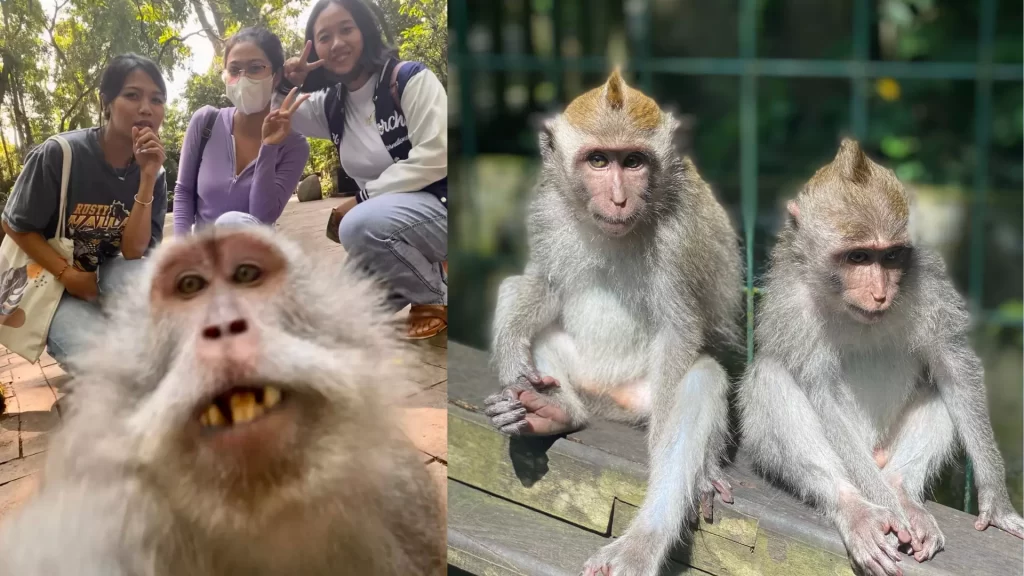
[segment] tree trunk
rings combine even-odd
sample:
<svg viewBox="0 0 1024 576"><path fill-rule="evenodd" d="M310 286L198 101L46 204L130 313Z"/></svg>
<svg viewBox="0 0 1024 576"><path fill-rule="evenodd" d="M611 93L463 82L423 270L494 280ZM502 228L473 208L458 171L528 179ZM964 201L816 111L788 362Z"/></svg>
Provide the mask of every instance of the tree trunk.
<svg viewBox="0 0 1024 576"><path fill-rule="evenodd" d="M191 0L191 4L202 27L216 54L221 55L223 50L222 33L212 27L202 4L199 0Z"/></svg>

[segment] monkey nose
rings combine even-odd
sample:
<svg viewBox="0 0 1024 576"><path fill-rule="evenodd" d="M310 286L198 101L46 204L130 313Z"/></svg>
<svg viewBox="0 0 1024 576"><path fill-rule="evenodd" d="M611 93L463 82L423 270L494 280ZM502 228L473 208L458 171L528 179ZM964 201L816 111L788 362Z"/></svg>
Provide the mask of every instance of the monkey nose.
<svg viewBox="0 0 1024 576"><path fill-rule="evenodd" d="M209 325L203 329L202 334L204 339L211 340L216 340L228 335L238 335L248 331L248 325L246 319L237 319L225 324L217 324Z"/></svg>
<svg viewBox="0 0 1024 576"><path fill-rule="evenodd" d="M621 202L617 201L613 197L612 202L616 207L621 208L625 208L627 203L628 198L623 198Z"/></svg>

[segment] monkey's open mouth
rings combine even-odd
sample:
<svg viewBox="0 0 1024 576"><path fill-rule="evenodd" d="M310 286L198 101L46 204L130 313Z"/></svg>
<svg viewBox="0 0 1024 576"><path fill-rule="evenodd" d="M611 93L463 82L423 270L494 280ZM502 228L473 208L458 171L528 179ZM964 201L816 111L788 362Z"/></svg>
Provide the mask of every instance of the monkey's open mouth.
<svg viewBox="0 0 1024 576"><path fill-rule="evenodd" d="M226 427L250 422L260 418L269 411L280 405L285 398L281 390L273 386L268 385L259 387L241 386L232 388L214 397L204 410L199 414L199 421L203 428L213 428Z"/></svg>

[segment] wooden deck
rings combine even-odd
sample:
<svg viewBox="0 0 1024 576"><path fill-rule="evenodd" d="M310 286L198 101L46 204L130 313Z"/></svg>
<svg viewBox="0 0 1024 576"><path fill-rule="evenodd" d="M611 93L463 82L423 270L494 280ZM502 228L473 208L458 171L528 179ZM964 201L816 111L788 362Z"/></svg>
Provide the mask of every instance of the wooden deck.
<svg viewBox="0 0 1024 576"><path fill-rule="evenodd" d="M609 422L597 422L583 431L559 438L511 439L497 432L482 413L483 399L498 388L488 366L486 353L452 342L449 347L448 428L448 564L472 574L503 575L523 574L576 576L587 558L628 526L645 495L646 448L642 431ZM726 471L734 490L735 503L729 506L716 499L714 519L710 525L701 520L691 546L675 550L664 574L808 576L853 574L837 532L814 511L753 473L743 452ZM1022 573L1024 549L1020 540L993 527L981 533L973 528L974 517L929 501L927 508L934 514L947 539L946 548L932 560L921 564L905 555L900 565L907 576L1005 576Z"/></svg>

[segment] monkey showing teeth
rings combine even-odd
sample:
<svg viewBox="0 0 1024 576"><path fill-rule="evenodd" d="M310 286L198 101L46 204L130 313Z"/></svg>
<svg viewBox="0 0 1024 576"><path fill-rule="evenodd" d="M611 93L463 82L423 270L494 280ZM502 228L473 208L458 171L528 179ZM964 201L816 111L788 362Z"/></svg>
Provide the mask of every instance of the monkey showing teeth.
<svg viewBox="0 0 1024 576"><path fill-rule="evenodd" d="M352 268L331 273L315 266L296 245L268 230L254 227L212 230L159 247L106 325L96 327L95 340L79 360L62 429L51 443L38 493L0 527L0 574L63 576L384 575L441 574L445 566L445 523L435 485L399 425L393 409L411 381L406 354L378 289Z"/></svg>
<svg viewBox="0 0 1024 576"><path fill-rule="evenodd" d="M512 435L553 435L582 428L593 414L631 423L649 423L650 476L647 497L627 532L586 561L585 575L648 576L656 574L684 525L696 515L698 504L707 518L715 491L730 501L730 489L719 468L726 444L729 378L714 356L738 343L742 293L738 239L726 214L690 160L679 156L672 139L678 123L649 97L626 85L617 71L604 84L570 102L564 112L547 123L541 135L542 173L528 221L530 256L524 274L505 279L499 288L492 351L502 390L486 400L486 413L498 429Z"/></svg>
<svg viewBox="0 0 1024 576"><path fill-rule="evenodd" d="M744 445L759 466L795 489L833 521L859 574L878 576L899 575L900 547L922 563L944 548L945 537L922 503L927 485L948 459L956 441L961 441L974 465L979 507L975 528L983 530L991 524L1024 539L1024 519L1012 508L1005 484L1005 472L987 412L982 364L968 342L968 313L938 254L912 244L908 230L910 197L892 172L870 160L853 140L844 140L834 160L816 173L788 208L788 219L773 252L756 321L756 352L738 394Z"/></svg>

